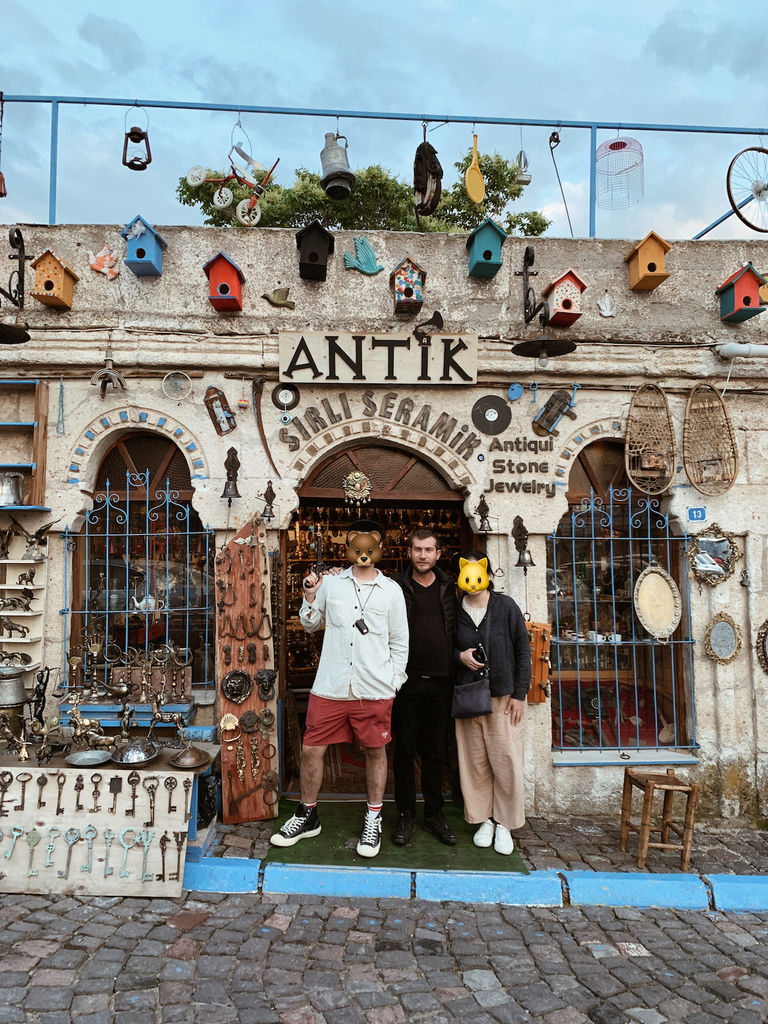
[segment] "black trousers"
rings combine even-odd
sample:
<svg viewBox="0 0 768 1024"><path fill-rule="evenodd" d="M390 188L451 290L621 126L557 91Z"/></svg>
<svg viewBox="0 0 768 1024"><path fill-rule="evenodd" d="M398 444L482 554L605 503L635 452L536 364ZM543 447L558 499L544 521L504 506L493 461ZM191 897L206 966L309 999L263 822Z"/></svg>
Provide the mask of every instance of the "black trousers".
<svg viewBox="0 0 768 1024"><path fill-rule="evenodd" d="M416 814L415 756L419 757L421 765L421 778L425 818L434 815L443 807L442 785L452 698L452 688L447 678L422 678L410 676L395 697L392 711L393 753L393 767L396 805L400 813Z"/></svg>

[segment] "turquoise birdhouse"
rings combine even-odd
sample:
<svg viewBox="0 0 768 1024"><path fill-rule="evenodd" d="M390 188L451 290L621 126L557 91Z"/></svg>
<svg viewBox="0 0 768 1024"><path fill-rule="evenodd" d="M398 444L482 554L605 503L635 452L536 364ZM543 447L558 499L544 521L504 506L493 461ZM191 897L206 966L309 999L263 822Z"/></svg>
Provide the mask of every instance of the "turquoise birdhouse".
<svg viewBox="0 0 768 1024"><path fill-rule="evenodd" d="M469 259L468 276L487 279L495 276L502 265L501 249L507 235L490 217L472 231L467 240L466 246L469 251Z"/></svg>
<svg viewBox="0 0 768 1024"><path fill-rule="evenodd" d="M157 277L162 276L163 250L167 248L167 243L142 216L137 216L122 229L120 234L126 241L126 255L124 259L125 265L137 276Z"/></svg>
<svg viewBox="0 0 768 1024"><path fill-rule="evenodd" d="M766 307L760 303L760 288L768 283L764 277L756 271L750 261L724 282L715 292L720 301L720 319L728 324L741 322L763 312Z"/></svg>

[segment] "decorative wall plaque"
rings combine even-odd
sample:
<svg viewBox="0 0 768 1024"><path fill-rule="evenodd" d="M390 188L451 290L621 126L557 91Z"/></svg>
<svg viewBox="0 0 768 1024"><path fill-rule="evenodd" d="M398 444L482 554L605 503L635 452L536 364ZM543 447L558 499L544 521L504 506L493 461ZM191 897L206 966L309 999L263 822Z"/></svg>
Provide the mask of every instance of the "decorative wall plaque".
<svg viewBox="0 0 768 1024"><path fill-rule="evenodd" d="M705 647L707 655L713 660L721 664L726 664L734 660L740 652L742 644L742 636L741 631L731 616L723 611L714 616L706 628L705 635Z"/></svg>
<svg viewBox="0 0 768 1024"><path fill-rule="evenodd" d="M659 640L668 640L674 632L681 618L682 606L681 596L674 580L665 570L658 566L649 566L638 576L634 590L634 610L641 624L651 636Z"/></svg>

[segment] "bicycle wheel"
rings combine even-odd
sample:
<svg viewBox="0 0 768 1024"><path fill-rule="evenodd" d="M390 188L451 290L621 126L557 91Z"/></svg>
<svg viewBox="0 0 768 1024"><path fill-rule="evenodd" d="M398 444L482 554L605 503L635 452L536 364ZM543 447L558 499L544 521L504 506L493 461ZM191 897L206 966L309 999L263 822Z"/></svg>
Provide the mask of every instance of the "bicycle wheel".
<svg viewBox="0 0 768 1024"><path fill-rule="evenodd" d="M731 207L742 222L758 232L768 233L768 150L760 147L749 147L736 154L729 166L726 178L727 193Z"/></svg>

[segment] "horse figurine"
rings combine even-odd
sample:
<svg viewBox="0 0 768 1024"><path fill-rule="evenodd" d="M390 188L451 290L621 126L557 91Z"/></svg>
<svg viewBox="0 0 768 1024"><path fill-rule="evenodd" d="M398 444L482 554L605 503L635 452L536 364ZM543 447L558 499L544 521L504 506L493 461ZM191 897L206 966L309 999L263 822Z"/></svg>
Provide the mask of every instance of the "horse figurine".
<svg viewBox="0 0 768 1024"><path fill-rule="evenodd" d="M170 725L175 726L178 731L181 744L183 745L185 737L184 726L185 726L183 714L179 712L162 712L162 698L160 693L152 692L151 702L152 710L152 715L147 735L148 740L150 738L157 724Z"/></svg>
<svg viewBox="0 0 768 1024"><path fill-rule="evenodd" d="M103 737L103 729L98 719L93 719L83 718L79 710L80 697L76 695L72 695L71 700L72 707L71 712L71 722L73 738L75 742L78 746L83 745L90 746L89 737L92 733Z"/></svg>

